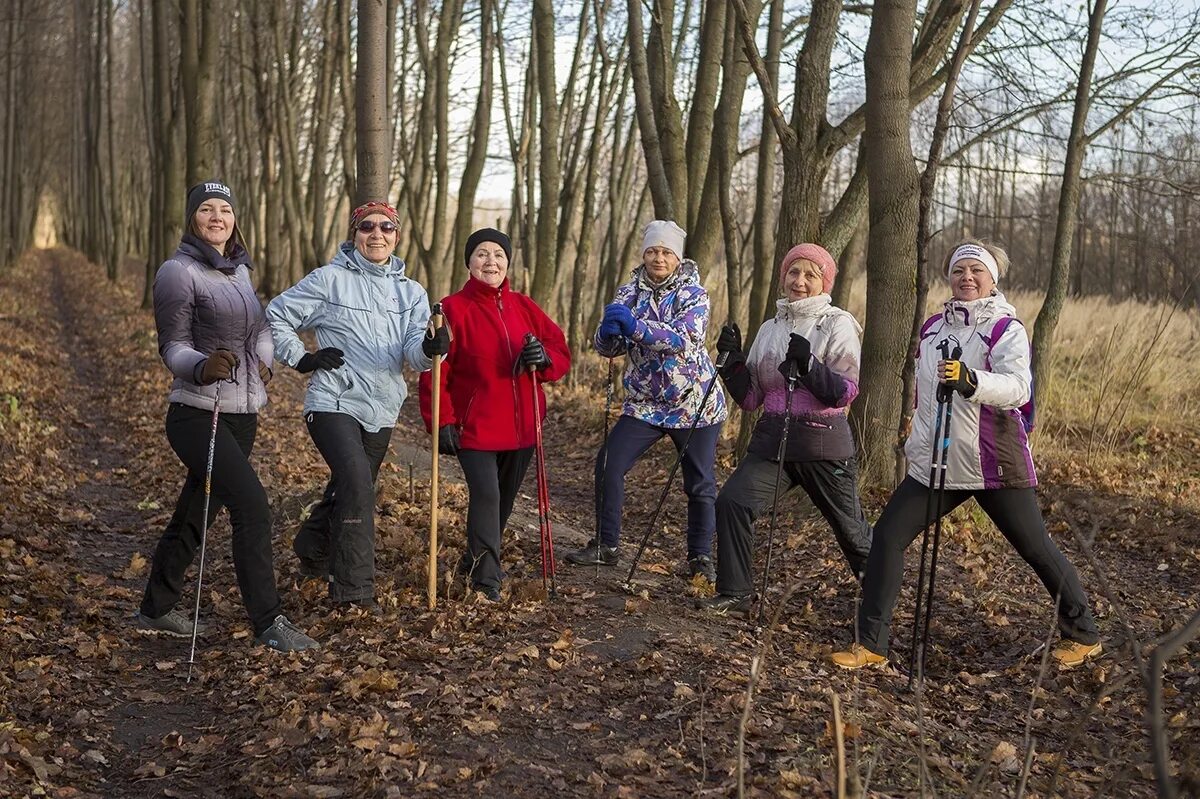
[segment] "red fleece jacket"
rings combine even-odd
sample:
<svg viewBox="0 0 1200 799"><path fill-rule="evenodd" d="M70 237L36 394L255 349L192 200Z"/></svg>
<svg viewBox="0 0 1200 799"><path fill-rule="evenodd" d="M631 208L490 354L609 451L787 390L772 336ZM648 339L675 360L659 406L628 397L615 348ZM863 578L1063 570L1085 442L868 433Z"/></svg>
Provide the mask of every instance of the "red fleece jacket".
<svg viewBox="0 0 1200 799"><path fill-rule="evenodd" d="M507 451L534 446L533 393L536 388L542 419L546 412L545 396L539 383L555 381L569 371L570 353L562 330L527 296L510 290L507 280L497 289L471 277L462 290L444 299L441 306L453 341L441 367L440 426L458 425L461 448L488 451ZM536 373L536 384L527 369L513 371L527 333L533 333L543 344L552 363ZM432 371L422 372L419 382L420 406L427 430L431 430Z"/></svg>

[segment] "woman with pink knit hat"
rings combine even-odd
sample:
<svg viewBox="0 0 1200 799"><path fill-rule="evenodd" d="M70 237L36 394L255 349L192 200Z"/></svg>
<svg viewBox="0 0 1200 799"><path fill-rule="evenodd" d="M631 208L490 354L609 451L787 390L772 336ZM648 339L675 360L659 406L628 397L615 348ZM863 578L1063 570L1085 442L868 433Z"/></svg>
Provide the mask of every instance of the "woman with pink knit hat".
<svg viewBox="0 0 1200 799"><path fill-rule="evenodd" d="M872 532L859 503L855 447L847 419L848 407L858 393L861 327L850 313L833 305L830 294L838 268L832 256L818 244L804 243L791 248L780 265L780 292L776 316L763 324L748 354L743 353L740 329L735 325L723 326L717 344L718 352L727 354L720 375L733 399L747 412L762 408L745 457L723 487L716 502L716 529L718 541L717 596L697 602L698 607L720 613L748 614L752 605L754 523L774 497L790 374L794 377L783 466L783 492L800 485L830 525L854 576L860 576L870 549Z"/></svg>

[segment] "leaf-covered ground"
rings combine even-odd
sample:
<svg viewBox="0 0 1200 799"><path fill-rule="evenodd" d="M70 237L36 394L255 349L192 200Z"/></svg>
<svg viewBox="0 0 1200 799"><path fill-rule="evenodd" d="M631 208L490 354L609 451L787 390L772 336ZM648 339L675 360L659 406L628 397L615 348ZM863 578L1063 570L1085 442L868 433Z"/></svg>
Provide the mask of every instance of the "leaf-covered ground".
<svg viewBox="0 0 1200 799"><path fill-rule="evenodd" d="M140 636L131 624L153 551L183 477L162 430L168 376L157 357L152 320L131 288L107 285L101 270L68 250L30 252L0 283L0 795L68 797L726 796L737 792L738 742L753 657L763 656L744 735L745 792L753 796L835 796L837 752L831 697L839 697L850 790L877 796L920 796L924 780L938 795L1137 796L1154 794L1144 694L1124 624L1145 647L1196 612L1200 565L1198 432L1170 426L1131 432L1115 466L1057 447L1054 461L1042 461L1041 497L1052 531L1082 571L1104 633L1107 655L1075 672L1042 671L1039 647L1052 628L1052 608L1031 573L978 512L961 512L948 523L926 690L918 699L898 668L847 674L826 664L831 646L848 640L857 591L823 522L794 495L783 502L774 609L787 586L797 586L767 642L745 620L708 618L689 606L699 591L681 572L683 496L674 489L631 594L621 589L625 571L560 568L556 601L542 595L532 475L505 542L506 601L496 606L463 596L462 586L444 582L437 612L425 610L428 454L414 401L405 406L379 486L378 561L383 618L336 612L312 584L299 588L290 542L303 508L317 497L327 472L300 421L303 379L284 369L272 384L253 459L274 505L277 575L288 615L324 643L319 653L283 656L254 647L234 583L225 517L212 529L202 611L213 629L201 642L193 682L186 684L188 643ZM585 358L573 386L553 390L546 439L557 548L579 545L591 529L590 468L603 425L602 365ZM1185 791L1200 791L1200 644L1194 643L1167 664L1165 715L1174 769ZM648 520L674 454L662 443L629 476L625 565ZM453 563L461 546L464 495L453 463L443 461L442 563ZM906 664L912 579L899 605L893 658ZM1080 552L1075 533L1090 541L1102 577ZM867 512L874 517L885 496L870 495Z"/></svg>

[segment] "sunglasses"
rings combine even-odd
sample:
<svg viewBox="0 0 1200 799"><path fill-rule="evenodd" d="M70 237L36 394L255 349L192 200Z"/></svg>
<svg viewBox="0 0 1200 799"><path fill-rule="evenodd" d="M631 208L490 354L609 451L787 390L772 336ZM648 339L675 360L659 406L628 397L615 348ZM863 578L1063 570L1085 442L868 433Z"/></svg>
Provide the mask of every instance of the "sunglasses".
<svg viewBox="0 0 1200 799"><path fill-rule="evenodd" d="M365 220L358 223L357 230L364 233L370 234L378 227L381 232L385 234L390 234L398 231L398 226L390 221L377 222L369 220Z"/></svg>

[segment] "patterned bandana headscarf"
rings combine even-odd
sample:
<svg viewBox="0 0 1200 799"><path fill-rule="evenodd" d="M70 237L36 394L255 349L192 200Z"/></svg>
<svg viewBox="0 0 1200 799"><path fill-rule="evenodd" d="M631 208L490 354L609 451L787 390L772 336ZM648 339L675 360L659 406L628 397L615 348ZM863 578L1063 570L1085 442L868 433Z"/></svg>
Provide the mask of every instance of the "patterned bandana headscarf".
<svg viewBox="0 0 1200 799"><path fill-rule="evenodd" d="M385 202L379 201L370 201L355 208L350 214L349 231L349 240L353 242L358 223L372 214L383 214L394 224L399 224L398 214L395 208Z"/></svg>

